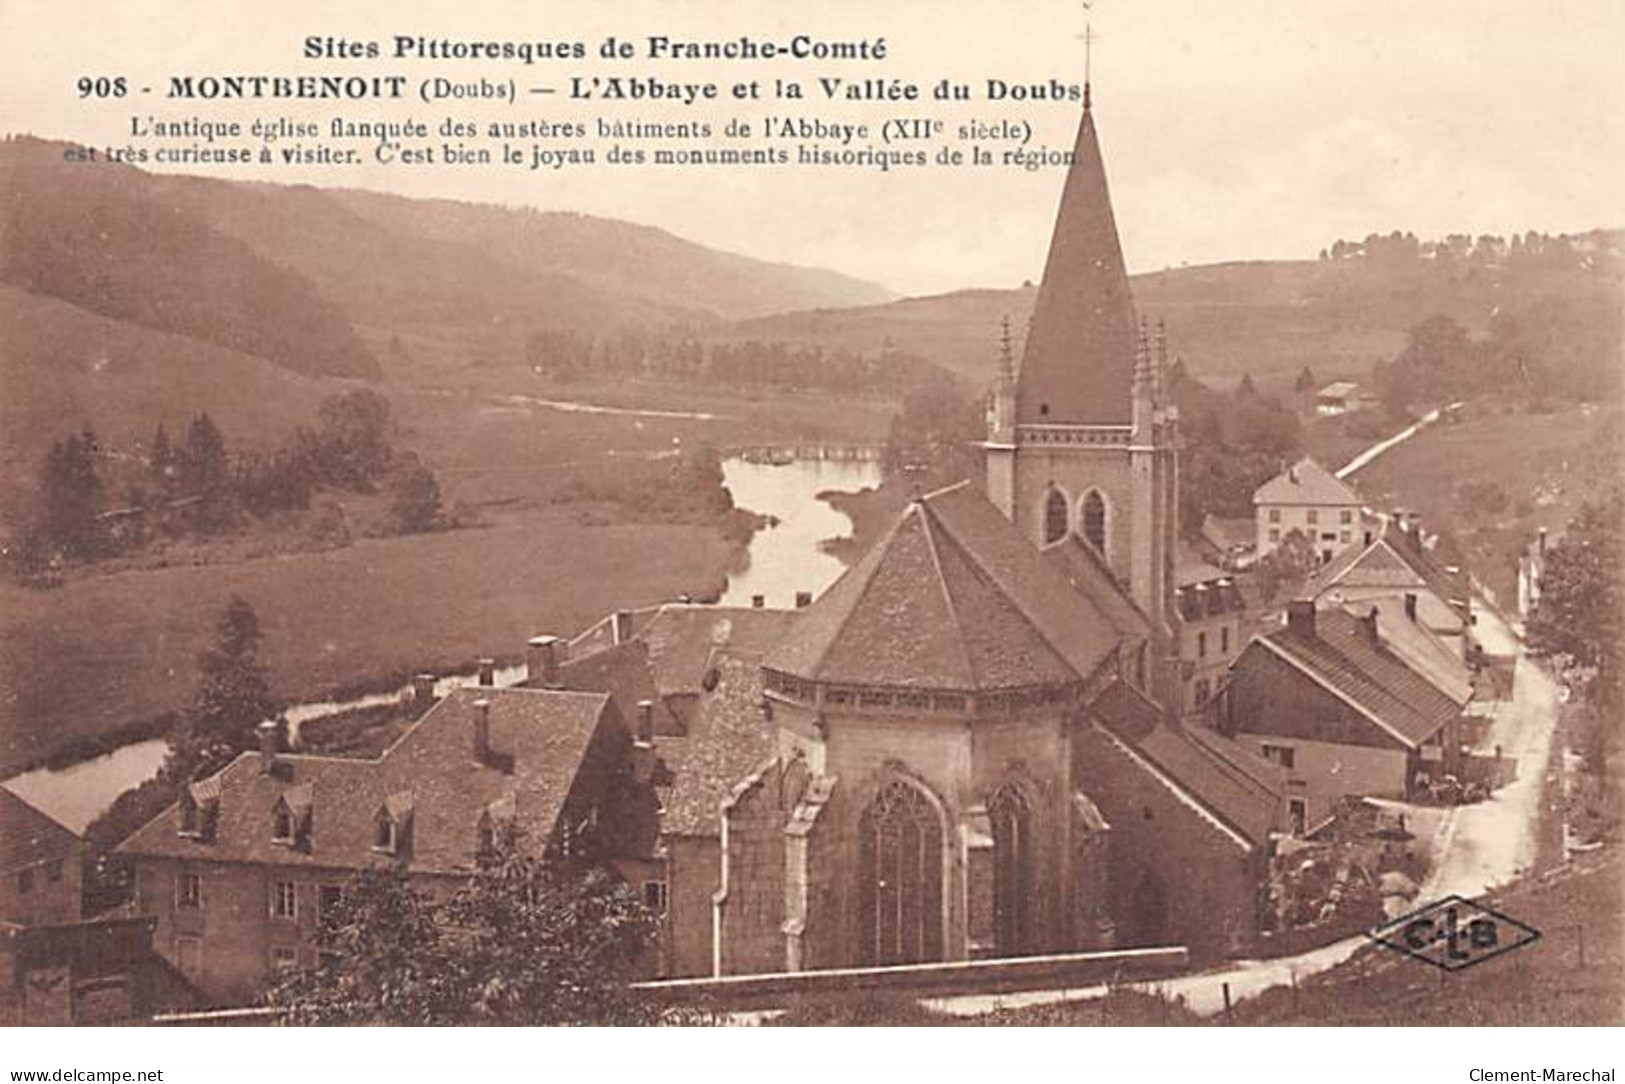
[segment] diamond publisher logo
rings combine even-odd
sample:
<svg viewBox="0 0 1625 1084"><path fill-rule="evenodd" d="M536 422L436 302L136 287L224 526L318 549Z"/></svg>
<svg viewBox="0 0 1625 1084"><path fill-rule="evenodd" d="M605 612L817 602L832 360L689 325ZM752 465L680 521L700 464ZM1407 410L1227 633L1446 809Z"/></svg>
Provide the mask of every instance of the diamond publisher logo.
<svg viewBox="0 0 1625 1084"><path fill-rule="evenodd" d="M1532 943L1542 935L1537 929L1479 903L1453 895L1370 930L1367 934L1379 944L1447 971L1458 971Z"/></svg>

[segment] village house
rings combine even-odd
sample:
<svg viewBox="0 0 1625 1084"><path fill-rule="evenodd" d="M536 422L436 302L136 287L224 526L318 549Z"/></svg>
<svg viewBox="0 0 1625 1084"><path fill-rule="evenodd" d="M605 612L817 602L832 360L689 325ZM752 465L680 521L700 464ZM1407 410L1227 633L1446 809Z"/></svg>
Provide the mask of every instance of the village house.
<svg viewBox="0 0 1625 1084"><path fill-rule="evenodd" d="M5 788L0 786L0 922L22 927L77 922L82 916L82 867L85 845L75 833Z"/></svg>
<svg viewBox="0 0 1625 1084"><path fill-rule="evenodd" d="M1275 550L1292 531L1298 531L1311 543L1319 560L1325 564L1347 547L1366 542L1362 499L1352 488L1311 458L1304 458L1262 486L1255 492L1254 501L1258 558L1263 558Z"/></svg>
<svg viewBox="0 0 1625 1084"><path fill-rule="evenodd" d="M1316 415L1323 417L1334 417L1353 413L1376 406L1378 402L1376 396L1356 383L1345 381L1340 381L1326 385L1315 394Z"/></svg>
<svg viewBox="0 0 1625 1084"><path fill-rule="evenodd" d="M784 636L800 615L800 611L671 603L610 616L568 643L549 637L532 640L526 685L600 691L611 695L622 717L633 721L635 740L652 748L658 761L652 775L659 803L658 838L644 856L618 856L613 864L651 909L663 915L659 972L670 977L709 975L715 970L713 902L721 883L721 809L736 784L773 754L773 737L763 713L762 660L767 649Z"/></svg>
<svg viewBox="0 0 1625 1084"><path fill-rule="evenodd" d="M1419 778L1460 771L1463 711L1472 691L1469 683L1443 681L1438 670L1415 664L1384 630L1384 620L1374 606L1358 616L1337 606L1319 610L1310 599L1290 603L1286 625L1254 638L1238 659L1213 708L1217 729L1286 770L1289 824L1296 835L1311 829L1329 817L1343 797L1409 798Z"/></svg>
<svg viewBox="0 0 1625 1084"><path fill-rule="evenodd" d="M1222 517L1208 512L1200 527L1199 540L1208 560L1231 572L1243 571L1253 565L1257 558L1257 531L1253 517Z"/></svg>
<svg viewBox="0 0 1625 1084"><path fill-rule="evenodd" d="M82 875L85 845L75 833L6 789L0 787L0 1026L49 1026L116 1023L132 1020L144 1009L185 999L184 988L152 952L152 922L115 916L88 920L83 917Z"/></svg>
<svg viewBox="0 0 1625 1084"><path fill-rule="evenodd" d="M1181 547L1176 568L1177 587L1175 597L1178 622L1182 693L1180 710L1185 713L1199 712L1222 681L1245 643L1248 606L1240 585L1232 575L1208 563L1188 547Z"/></svg>
<svg viewBox="0 0 1625 1084"><path fill-rule="evenodd" d="M627 730L610 698L602 694L523 689L459 689L427 710L394 744L375 760L294 754L280 750L277 724L262 724L260 750L243 754L215 775L189 785L178 802L133 834L117 850L134 861L136 914L156 919L154 946L211 1005L250 1001L278 970L319 963L315 937L322 915L340 899L346 883L362 870L400 867L423 891L448 895L510 834L534 853L564 857L638 851L645 819L652 824L653 806L641 808L635 758Z"/></svg>
<svg viewBox="0 0 1625 1084"><path fill-rule="evenodd" d="M1471 585L1458 566L1442 563L1422 529L1419 517L1398 509L1383 519L1377 531L1361 545L1346 549L1337 559L1316 572L1305 592L1322 606L1355 603L1379 608L1386 627L1405 622L1416 623L1451 648L1459 660L1475 662Z"/></svg>
<svg viewBox="0 0 1625 1084"><path fill-rule="evenodd" d="M1518 558L1517 579L1517 614L1525 620L1535 612L1540 600L1549 542L1547 529L1541 526L1535 538Z"/></svg>

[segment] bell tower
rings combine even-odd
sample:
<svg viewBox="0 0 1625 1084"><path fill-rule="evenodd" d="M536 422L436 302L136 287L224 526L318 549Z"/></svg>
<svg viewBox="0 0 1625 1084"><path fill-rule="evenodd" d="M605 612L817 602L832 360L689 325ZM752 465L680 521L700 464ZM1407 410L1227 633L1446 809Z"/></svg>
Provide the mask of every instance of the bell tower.
<svg viewBox="0 0 1625 1084"><path fill-rule="evenodd" d="M1063 187L1042 281L1018 368L1012 371L1008 329L988 412L987 489L989 499L1040 548L1082 543L1101 558L1163 635L1157 647L1164 678L1176 664L1172 633L1173 564L1177 527L1178 417L1167 375L1167 337L1160 321L1154 330L1136 315L1111 204L1090 99L1087 93L1071 162Z"/></svg>

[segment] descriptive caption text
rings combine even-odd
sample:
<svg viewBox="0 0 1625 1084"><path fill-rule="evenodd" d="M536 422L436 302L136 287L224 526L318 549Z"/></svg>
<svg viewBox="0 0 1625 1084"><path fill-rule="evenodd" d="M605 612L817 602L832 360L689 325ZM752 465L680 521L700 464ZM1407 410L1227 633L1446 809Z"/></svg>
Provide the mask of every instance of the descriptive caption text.
<svg viewBox="0 0 1625 1084"><path fill-rule="evenodd" d="M310 34L299 40L295 61L324 70L167 72L149 78L130 72L87 72L75 78L72 90L105 128L63 152L68 160L164 167L495 169L544 172L594 167L849 167L886 171L938 167L1041 169L1070 165L1071 146L1048 146L1036 139L1033 110L1054 104L1073 109L1089 97L1084 82L1052 76L898 77L883 70L900 52L886 37L829 39L808 35L690 40L655 34L583 40L475 40L407 35L363 39Z"/></svg>

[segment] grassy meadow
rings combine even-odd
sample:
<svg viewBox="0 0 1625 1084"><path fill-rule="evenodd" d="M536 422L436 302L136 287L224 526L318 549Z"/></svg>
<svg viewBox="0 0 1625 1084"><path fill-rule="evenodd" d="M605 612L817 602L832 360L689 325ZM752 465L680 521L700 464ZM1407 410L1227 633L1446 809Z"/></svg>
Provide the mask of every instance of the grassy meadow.
<svg viewBox="0 0 1625 1084"><path fill-rule="evenodd" d="M125 561L118 570L75 570L61 588L40 591L0 584L0 774L40 761L75 743L186 707L195 683L195 659L226 600L239 594L255 605L264 635L261 652L279 698L299 702L360 685L381 685L419 669L449 670L482 656L517 657L531 634L570 634L611 609L718 590L741 551L713 527L642 521L636 508L555 502L556 490L573 480L608 478L647 466L650 455L702 443L720 446L777 439L878 440L891 416L891 404L869 400L769 399L649 385L548 385L521 368L461 370L455 383L441 374L385 386L397 421L396 445L416 450L439 476L445 504L484 526L393 538L363 538L336 549L251 556L243 545L173 546L160 567ZM714 420L567 412L502 404L498 397L516 394L631 408L715 414Z"/></svg>

